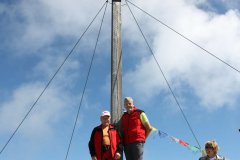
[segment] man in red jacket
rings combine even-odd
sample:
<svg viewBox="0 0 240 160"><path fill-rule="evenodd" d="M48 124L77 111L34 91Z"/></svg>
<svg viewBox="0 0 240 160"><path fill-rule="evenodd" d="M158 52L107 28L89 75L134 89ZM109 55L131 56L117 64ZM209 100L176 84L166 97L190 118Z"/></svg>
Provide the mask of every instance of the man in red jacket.
<svg viewBox="0 0 240 160"><path fill-rule="evenodd" d="M89 146L89 150L92 158L92 160L115 160L120 159L122 151L122 146L120 141L120 137L117 130L116 130L114 126L110 124L110 117L111 119L110 112L108 111L103 111L100 117L101 123L102 124L98 126L93 129L90 140L88 146Z"/></svg>
<svg viewBox="0 0 240 160"><path fill-rule="evenodd" d="M137 108L133 103L133 99L130 97L126 97L124 100L124 106L126 110L121 119L121 126L123 139L124 151L126 158L126 160L142 160L143 158L144 145L145 141L150 133L151 133L152 128L144 111L137 109Z"/></svg>

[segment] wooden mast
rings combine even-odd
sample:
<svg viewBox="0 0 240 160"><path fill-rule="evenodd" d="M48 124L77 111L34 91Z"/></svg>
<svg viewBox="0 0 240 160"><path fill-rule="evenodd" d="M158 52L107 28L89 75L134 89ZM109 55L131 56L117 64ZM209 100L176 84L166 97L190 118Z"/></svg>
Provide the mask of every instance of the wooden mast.
<svg viewBox="0 0 240 160"><path fill-rule="evenodd" d="M112 114L111 122L114 123L118 122L121 117L122 113L122 55L122 51L121 22L121 0L112 0L112 30L111 59L111 116Z"/></svg>

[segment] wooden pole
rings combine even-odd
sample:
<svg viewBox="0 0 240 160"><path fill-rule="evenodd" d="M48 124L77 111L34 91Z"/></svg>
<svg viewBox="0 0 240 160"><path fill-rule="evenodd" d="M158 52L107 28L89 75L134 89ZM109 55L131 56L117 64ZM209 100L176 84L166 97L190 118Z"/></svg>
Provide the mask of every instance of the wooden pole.
<svg viewBox="0 0 240 160"><path fill-rule="evenodd" d="M111 62L111 116L112 114L111 121L113 123L115 123L119 121L121 117L122 113L122 55L122 48L121 29L121 0L112 0L112 33Z"/></svg>

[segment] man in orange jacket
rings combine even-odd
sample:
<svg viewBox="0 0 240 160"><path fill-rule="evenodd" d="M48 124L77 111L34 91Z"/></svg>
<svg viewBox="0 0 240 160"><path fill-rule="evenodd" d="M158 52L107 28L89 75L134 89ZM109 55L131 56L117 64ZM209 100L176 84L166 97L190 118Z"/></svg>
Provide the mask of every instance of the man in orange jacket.
<svg viewBox="0 0 240 160"><path fill-rule="evenodd" d="M113 125L110 124L110 117L111 119L110 112L108 111L103 111L100 117L101 123L102 124L98 126L93 129L89 143L89 149L92 160L115 160L120 159L122 151L122 147L119 134L118 133L118 132Z"/></svg>

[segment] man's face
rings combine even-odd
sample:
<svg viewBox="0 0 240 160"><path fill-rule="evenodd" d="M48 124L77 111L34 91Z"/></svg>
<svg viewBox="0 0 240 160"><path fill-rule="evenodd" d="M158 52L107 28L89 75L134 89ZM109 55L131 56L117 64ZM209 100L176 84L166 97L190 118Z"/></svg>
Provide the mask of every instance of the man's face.
<svg viewBox="0 0 240 160"><path fill-rule="evenodd" d="M111 120L110 116L101 116L100 118L102 125L106 126L110 124L110 118Z"/></svg>
<svg viewBox="0 0 240 160"><path fill-rule="evenodd" d="M128 111L133 109L134 105L132 101L127 101L127 99L124 103L125 109Z"/></svg>

